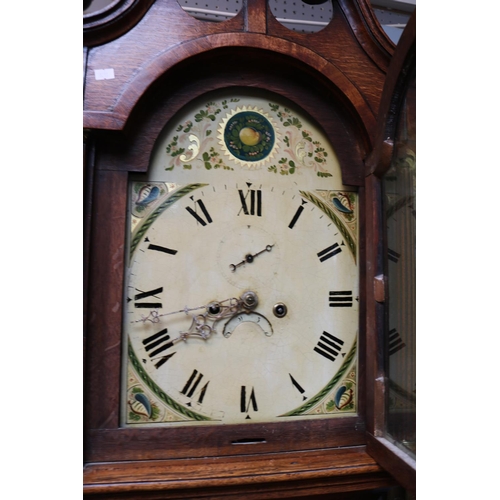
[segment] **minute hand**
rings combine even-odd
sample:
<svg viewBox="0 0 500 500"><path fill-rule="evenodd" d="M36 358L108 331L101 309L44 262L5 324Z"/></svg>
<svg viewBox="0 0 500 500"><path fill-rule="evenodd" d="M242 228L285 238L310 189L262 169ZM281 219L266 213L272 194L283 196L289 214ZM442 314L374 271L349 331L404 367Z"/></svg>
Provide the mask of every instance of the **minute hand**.
<svg viewBox="0 0 500 500"><path fill-rule="evenodd" d="M220 301L215 301L208 304L190 308L187 306L183 309L161 314L156 310L151 312L146 316L141 315L141 319L135 321L136 323L141 322L145 323L147 321L154 323L159 323L161 317L182 313L192 317L197 316L189 313L203 309L211 315L216 316L222 311L231 310L239 310L240 299L234 298L230 298ZM229 301L229 306L223 305Z"/></svg>
<svg viewBox="0 0 500 500"><path fill-rule="evenodd" d="M273 249L274 244L272 245L268 245L262 250L252 255L253 254L247 254L243 260L237 264L230 264L229 266L232 272L235 272L238 267L247 263L252 263L256 257L265 252L269 252Z"/></svg>

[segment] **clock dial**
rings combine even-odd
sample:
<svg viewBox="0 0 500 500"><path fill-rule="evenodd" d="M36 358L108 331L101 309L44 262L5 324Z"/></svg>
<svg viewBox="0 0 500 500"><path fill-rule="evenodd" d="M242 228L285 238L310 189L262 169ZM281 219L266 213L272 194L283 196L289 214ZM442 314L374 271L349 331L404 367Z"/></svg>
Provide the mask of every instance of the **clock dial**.
<svg viewBox="0 0 500 500"><path fill-rule="evenodd" d="M287 419L337 416L356 410L356 351L358 327L357 194L339 183L339 169L330 146L310 122L304 131L304 118L279 104L253 97L246 106L239 100L221 99L228 106L225 115L213 100L206 106L219 136L203 145L203 139L212 135L201 111L184 120L181 129L167 130L163 143L167 158L158 152L147 179L130 182L130 237L124 330L128 342L125 357L123 424L196 425L282 421ZM306 138L332 162L315 169L300 152L307 151ZM213 157L213 164L227 167L212 171L204 164ZM186 154L181 139L192 146L190 159ZM190 168L175 163L183 154ZM286 174L278 174L278 165L286 165ZM172 156L174 141L181 152Z"/></svg>

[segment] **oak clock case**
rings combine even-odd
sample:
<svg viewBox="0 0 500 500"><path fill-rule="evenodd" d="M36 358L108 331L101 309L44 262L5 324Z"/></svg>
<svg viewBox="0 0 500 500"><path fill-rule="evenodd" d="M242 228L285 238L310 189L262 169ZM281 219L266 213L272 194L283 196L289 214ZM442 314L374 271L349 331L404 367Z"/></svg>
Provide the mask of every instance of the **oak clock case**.
<svg viewBox="0 0 500 500"><path fill-rule="evenodd" d="M121 421L123 426L199 426L342 417L357 413L357 352L359 288L358 255L358 198L354 189L343 185L338 161L331 145L317 124L297 106L272 94L242 91L238 93L226 91L203 96L187 106L170 121L158 138L147 175L132 177L129 183L128 224L129 233L125 292Z"/></svg>

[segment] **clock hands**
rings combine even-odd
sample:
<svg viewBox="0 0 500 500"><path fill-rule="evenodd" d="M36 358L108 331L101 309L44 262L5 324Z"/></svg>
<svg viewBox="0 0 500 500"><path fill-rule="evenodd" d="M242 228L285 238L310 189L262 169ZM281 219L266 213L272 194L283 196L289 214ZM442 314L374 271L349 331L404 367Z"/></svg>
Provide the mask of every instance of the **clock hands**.
<svg viewBox="0 0 500 500"><path fill-rule="evenodd" d="M191 337L197 337L206 340L216 331L215 327L217 322L226 318L231 317L240 312L243 308L243 303L242 299L233 298L222 301L214 301L205 306L206 311L201 314L192 315L192 323L187 331L180 332L178 337L172 340L173 343L184 341ZM229 301L229 306L223 304Z"/></svg>
<svg viewBox="0 0 500 500"><path fill-rule="evenodd" d="M238 307L240 299L234 298L230 298L222 301L213 301L208 304L190 308L186 305L183 309L161 314L156 310L151 311L147 316L141 315L141 319L135 321L135 323L142 322L144 323L148 321L152 323L159 323L161 317L182 313L189 315L190 312L198 310L205 309L207 313L213 316L218 316L222 311L224 312L228 309L234 309L235 312L239 311ZM229 302L229 306L223 306L225 302ZM192 317L196 316L191 315Z"/></svg>
<svg viewBox="0 0 500 500"><path fill-rule="evenodd" d="M243 260L237 264L230 264L229 267L233 273L234 272L235 272L237 268L247 263L252 263L256 257L265 252L269 252L273 249L274 244L272 245L268 245L262 250L252 255L250 253L245 256L244 260Z"/></svg>
<svg viewBox="0 0 500 500"><path fill-rule="evenodd" d="M192 318L190 326L186 331L180 332L178 337L173 339L172 344L191 337L197 337L206 340L216 331L215 327L218 322L224 319L231 318L242 312L247 312L255 308L258 303L258 298L255 292L247 291L238 298L230 298L220 301L212 301L206 305L190 308L186 307L183 309L167 313L159 314L158 311L151 311L147 316L143 316L135 322L144 322L149 321L153 323L159 323L161 317L175 314L184 313ZM189 314L193 311L198 311L205 308L205 312L197 314Z"/></svg>

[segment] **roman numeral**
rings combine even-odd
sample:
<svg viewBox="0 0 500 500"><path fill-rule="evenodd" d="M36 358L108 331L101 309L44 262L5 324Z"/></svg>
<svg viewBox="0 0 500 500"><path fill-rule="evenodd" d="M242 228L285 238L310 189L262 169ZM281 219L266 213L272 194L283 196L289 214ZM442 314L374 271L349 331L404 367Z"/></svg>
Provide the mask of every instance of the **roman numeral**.
<svg viewBox="0 0 500 500"><path fill-rule="evenodd" d="M329 307L352 307L352 291L329 291Z"/></svg>
<svg viewBox="0 0 500 500"><path fill-rule="evenodd" d="M401 256L401 254L397 253L397 252L390 249L388 249L388 259L392 261L393 262L398 263L398 261Z"/></svg>
<svg viewBox="0 0 500 500"><path fill-rule="evenodd" d="M242 413L248 413L251 404L253 411L258 411L257 401L256 400L254 388L252 388L247 404L247 393L246 386L241 386L240 403L240 409ZM246 419L250 419L250 415L247 415Z"/></svg>
<svg viewBox="0 0 500 500"><path fill-rule="evenodd" d="M199 372L195 369L192 373L181 392L183 394L190 398L194 395L195 392L203 377L203 374ZM202 404L204 398L208 387L209 381L207 381L205 385L200 389L198 397L198 403Z"/></svg>
<svg viewBox="0 0 500 500"><path fill-rule="evenodd" d="M212 219L205 206L202 200L197 200L195 201L193 197L190 198L195 202L195 207L194 211L191 207L186 207L186 209L202 226L206 226L208 222L209 223L213 223ZM197 204L203 214L204 218L196 212L196 206Z"/></svg>
<svg viewBox="0 0 500 500"><path fill-rule="evenodd" d="M334 361L336 357L341 350L342 346L344 342L336 337L325 331L324 330L317 345L314 349L314 351L320 354L327 359Z"/></svg>
<svg viewBox="0 0 500 500"><path fill-rule="evenodd" d="M321 263L328 259L336 255L342 251L342 250L336 242L335 244L329 247L328 247L317 254Z"/></svg>
<svg viewBox="0 0 500 500"><path fill-rule="evenodd" d="M393 355L394 354L405 347L406 345L402 340L399 334L396 329L393 329L389 331L389 356Z"/></svg>
<svg viewBox="0 0 500 500"><path fill-rule="evenodd" d="M150 336L142 341L146 351L151 360L168 349L173 346L173 342L169 338L167 327L159 332ZM174 352L167 355L162 356L155 365L157 369L163 365L169 359L176 353Z"/></svg>
<svg viewBox="0 0 500 500"><path fill-rule="evenodd" d="M149 244L148 247L149 250L151 250L166 253L171 255L175 255L177 252L177 250L175 250L165 247L153 244Z"/></svg>
<svg viewBox="0 0 500 500"><path fill-rule="evenodd" d="M153 297L157 299L156 295L163 292L163 287L161 287L156 289L144 292L135 289L140 292L134 296L135 306L137 308L162 308L162 302L136 302L149 297Z"/></svg>
<svg viewBox="0 0 500 500"><path fill-rule="evenodd" d="M302 205L298 207L298 208L291 221L288 227L291 229L294 227L297 221L304 210L304 206L302 206L308 202L304 200L302 200Z"/></svg>
<svg viewBox="0 0 500 500"><path fill-rule="evenodd" d="M253 215L262 216L262 191L260 190L248 189L246 194L244 194L243 190L239 189L238 191L241 204L242 205L238 214L239 216L242 210L245 215ZM247 185L250 189L251 183L247 183ZM249 201L249 205L247 205L247 201Z"/></svg>
<svg viewBox="0 0 500 500"><path fill-rule="evenodd" d="M303 397L303 400L306 400L307 398L308 397L304 396L305 391L300 385L293 377L291 374L289 374L291 381L293 385L299 392Z"/></svg>

